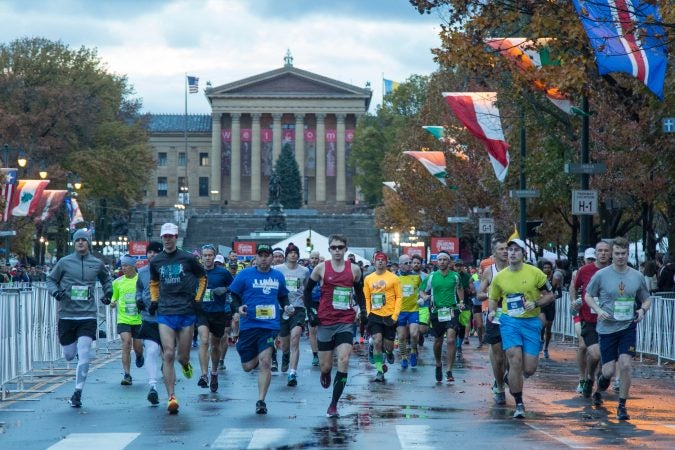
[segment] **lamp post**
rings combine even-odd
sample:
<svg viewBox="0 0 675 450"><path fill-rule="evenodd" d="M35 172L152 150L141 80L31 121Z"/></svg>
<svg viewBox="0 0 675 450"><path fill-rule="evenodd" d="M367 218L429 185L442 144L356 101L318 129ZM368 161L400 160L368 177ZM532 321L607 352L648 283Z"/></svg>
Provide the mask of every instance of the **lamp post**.
<svg viewBox="0 0 675 450"><path fill-rule="evenodd" d="M17 157L16 161L20 169L25 170L28 160L24 151L19 148L10 148L6 142L3 146L3 165L6 169L11 167L10 160L10 152L17 152ZM2 234L3 237L6 263L9 264L10 254L10 236L16 235L16 232L8 229L9 217L7 219L7 224L3 227ZM12 184L17 183L14 179ZM6 180L2 180L3 184Z"/></svg>

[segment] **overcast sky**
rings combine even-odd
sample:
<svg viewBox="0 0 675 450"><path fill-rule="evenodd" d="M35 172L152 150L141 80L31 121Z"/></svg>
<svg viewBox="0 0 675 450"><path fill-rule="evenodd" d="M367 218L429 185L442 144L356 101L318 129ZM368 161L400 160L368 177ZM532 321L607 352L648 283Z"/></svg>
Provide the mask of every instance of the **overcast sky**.
<svg viewBox="0 0 675 450"><path fill-rule="evenodd" d="M200 94L188 96L189 113L210 113L210 108L202 92L207 80L217 86L281 67L287 48L292 52L295 67L362 87L369 81L373 90L373 105L381 103L382 77L400 82L413 74L429 74L436 69L430 49L439 46L440 18L436 15L419 15L407 0L1 0L0 15L3 19L0 35L3 44L18 38L38 36L60 41L74 48L96 48L111 72L126 75L143 103L145 113L182 113L184 109L184 73L199 76Z"/></svg>

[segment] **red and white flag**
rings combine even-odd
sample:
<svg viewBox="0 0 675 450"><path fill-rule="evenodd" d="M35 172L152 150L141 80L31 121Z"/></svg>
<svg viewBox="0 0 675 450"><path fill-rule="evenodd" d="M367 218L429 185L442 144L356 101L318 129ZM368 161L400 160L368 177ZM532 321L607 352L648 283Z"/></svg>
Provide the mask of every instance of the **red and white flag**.
<svg viewBox="0 0 675 450"><path fill-rule="evenodd" d="M65 190L44 190L34 216L35 222L40 222L45 221L52 217L58 209L64 202L67 191Z"/></svg>
<svg viewBox="0 0 675 450"><path fill-rule="evenodd" d="M497 92L445 92L443 95L448 105L460 121L470 132L484 143L487 150L493 167L498 180L503 182L507 174L509 163L508 144L505 140L501 124L499 111L495 104Z"/></svg>
<svg viewBox="0 0 675 450"><path fill-rule="evenodd" d="M19 180L12 201L12 207L11 214L14 216L32 216L37 209L42 194L49 182L49 180Z"/></svg>

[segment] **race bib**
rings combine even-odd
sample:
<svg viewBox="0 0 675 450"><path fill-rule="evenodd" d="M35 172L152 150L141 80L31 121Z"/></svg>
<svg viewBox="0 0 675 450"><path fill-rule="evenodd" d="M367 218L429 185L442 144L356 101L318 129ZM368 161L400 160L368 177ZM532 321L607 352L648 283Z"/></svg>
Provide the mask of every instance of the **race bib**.
<svg viewBox="0 0 675 450"><path fill-rule="evenodd" d="M213 294L211 290L207 288L205 291L203 298L203 302L213 302Z"/></svg>
<svg viewBox="0 0 675 450"><path fill-rule="evenodd" d="M335 287L333 291L332 304L333 302L333 308L337 310L346 310L350 309L351 288L341 287Z"/></svg>
<svg viewBox="0 0 675 450"><path fill-rule="evenodd" d="M438 316L438 321L441 322L447 322L452 320L454 316L454 313L452 308L444 307L445 308L440 308L437 310Z"/></svg>
<svg viewBox="0 0 675 450"><path fill-rule="evenodd" d="M256 305L255 316L256 319L265 320L271 320L276 319L276 309L275 305L271 304L272 305Z"/></svg>
<svg viewBox="0 0 675 450"><path fill-rule="evenodd" d="M71 292L70 296L71 300L76 301L89 301L89 287L87 286L73 285L71 288Z"/></svg>
<svg viewBox="0 0 675 450"><path fill-rule="evenodd" d="M633 320L634 316L634 310L635 298L617 298L614 302L614 307L613 314L615 321L622 321Z"/></svg>
<svg viewBox="0 0 675 450"><path fill-rule="evenodd" d="M385 294L383 293L373 293L371 297L371 309L376 310L380 309L383 307L385 300Z"/></svg>
<svg viewBox="0 0 675 450"><path fill-rule="evenodd" d="M124 310L125 314L130 315L134 315L138 314L137 306L135 300L135 293L125 293L124 296Z"/></svg>
<svg viewBox="0 0 675 450"><path fill-rule="evenodd" d="M493 318L492 323L495 324L500 325L500 319L502 312L500 309L496 309L498 310L495 310L495 314Z"/></svg>
<svg viewBox="0 0 675 450"><path fill-rule="evenodd" d="M515 294L507 294L506 305L507 303L507 312L510 317L518 317L522 315L525 311L524 306L525 301L524 297L522 293L517 293Z"/></svg>
<svg viewBox="0 0 675 450"><path fill-rule="evenodd" d="M286 285L289 292L294 292L298 290L300 285L299 280L297 277L289 277L287 278L286 279Z"/></svg>
<svg viewBox="0 0 675 450"><path fill-rule="evenodd" d="M402 287L402 293L403 297L408 297L414 294L415 289L414 285L404 284Z"/></svg>

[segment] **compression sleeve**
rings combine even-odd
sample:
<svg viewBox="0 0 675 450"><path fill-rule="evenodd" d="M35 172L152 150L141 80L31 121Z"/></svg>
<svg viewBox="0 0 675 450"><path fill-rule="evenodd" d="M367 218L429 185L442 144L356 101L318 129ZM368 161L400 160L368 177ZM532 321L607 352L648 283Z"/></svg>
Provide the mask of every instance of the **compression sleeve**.
<svg viewBox="0 0 675 450"><path fill-rule="evenodd" d="M310 276L305 287L304 292L304 303L306 308L308 309L313 307L312 294L312 292L317 283L317 281L313 280Z"/></svg>

